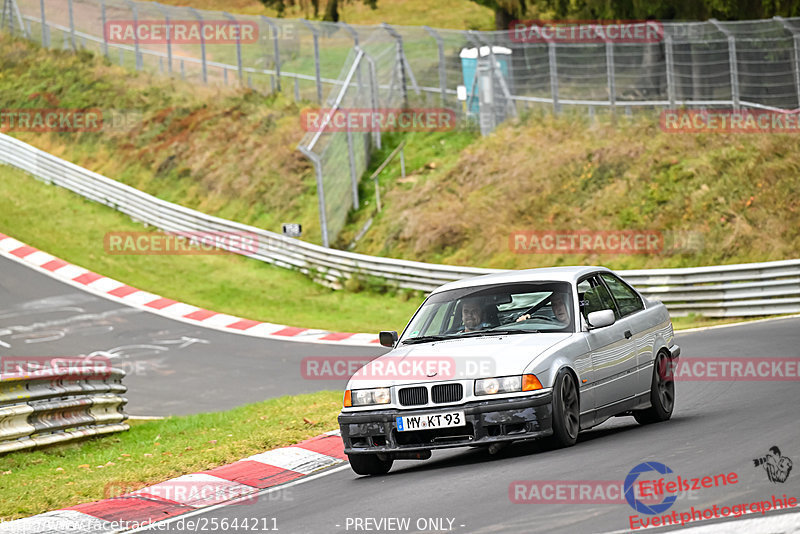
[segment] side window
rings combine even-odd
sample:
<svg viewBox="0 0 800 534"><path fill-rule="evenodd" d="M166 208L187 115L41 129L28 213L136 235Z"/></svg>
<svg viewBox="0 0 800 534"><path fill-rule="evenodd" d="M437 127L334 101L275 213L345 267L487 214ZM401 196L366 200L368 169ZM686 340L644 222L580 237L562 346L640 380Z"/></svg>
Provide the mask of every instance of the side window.
<svg viewBox="0 0 800 534"><path fill-rule="evenodd" d="M608 286L618 305L622 316L626 316L630 314L643 309L644 305L638 294L616 277L612 275L603 273L601 276Z"/></svg>
<svg viewBox="0 0 800 534"><path fill-rule="evenodd" d="M591 277L579 283L577 289L580 301L580 308L584 318L591 312L609 309L614 311L616 318L620 317L619 312L616 308L613 301L606 288L596 277Z"/></svg>

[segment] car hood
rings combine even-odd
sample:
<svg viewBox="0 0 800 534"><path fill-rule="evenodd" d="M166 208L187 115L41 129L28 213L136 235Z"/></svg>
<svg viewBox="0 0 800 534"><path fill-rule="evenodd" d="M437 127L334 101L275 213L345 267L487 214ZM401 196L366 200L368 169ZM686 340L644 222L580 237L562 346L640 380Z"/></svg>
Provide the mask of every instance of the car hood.
<svg viewBox="0 0 800 534"><path fill-rule="evenodd" d="M369 362L350 379L347 389L357 389L373 387L388 387L396 385L517 375L521 374L532 360L554 345L574 335L570 333L540 333L536 334L521 334L455 339L411 345L402 345L388 353Z"/></svg>

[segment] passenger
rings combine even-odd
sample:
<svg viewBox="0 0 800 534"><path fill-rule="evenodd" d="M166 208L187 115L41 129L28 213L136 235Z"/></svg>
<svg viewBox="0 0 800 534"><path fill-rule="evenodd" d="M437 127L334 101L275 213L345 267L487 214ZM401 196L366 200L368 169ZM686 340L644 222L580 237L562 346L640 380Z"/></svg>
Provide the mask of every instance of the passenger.
<svg viewBox="0 0 800 534"><path fill-rule="evenodd" d="M568 325L570 321L570 315L565 296L563 293L553 293L550 299L550 304L556 319L558 321L564 326ZM520 316L517 320L517 322L528 320L533 316L527 313Z"/></svg>

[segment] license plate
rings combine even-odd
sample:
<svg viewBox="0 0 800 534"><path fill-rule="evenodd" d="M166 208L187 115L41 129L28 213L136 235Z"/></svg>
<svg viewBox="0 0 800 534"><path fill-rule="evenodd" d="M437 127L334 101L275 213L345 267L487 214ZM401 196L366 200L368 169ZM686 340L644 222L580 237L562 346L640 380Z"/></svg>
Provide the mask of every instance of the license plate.
<svg viewBox="0 0 800 534"><path fill-rule="evenodd" d="M464 412L447 412L449 413L430 414L396 417L397 427L398 431L408 431L434 429L465 426L466 422Z"/></svg>

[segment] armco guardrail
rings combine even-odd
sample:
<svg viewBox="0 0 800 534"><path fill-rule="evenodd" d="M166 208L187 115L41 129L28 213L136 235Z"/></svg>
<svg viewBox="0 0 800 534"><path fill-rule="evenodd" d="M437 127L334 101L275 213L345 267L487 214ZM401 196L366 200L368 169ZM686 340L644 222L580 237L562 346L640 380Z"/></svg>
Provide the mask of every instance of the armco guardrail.
<svg viewBox="0 0 800 534"><path fill-rule="evenodd" d="M120 396L126 389L122 382L125 372L119 369L108 368L100 371L92 368L60 368L56 366L34 371L0 374L0 454L18 450L42 446L127 430L129 426L124 422L127 417L122 410L127 400Z"/></svg>
<svg viewBox="0 0 800 534"><path fill-rule="evenodd" d="M247 256L282 267L296 269L328 284L335 285L352 276L372 276L382 278L399 287L428 291L446 282L502 270L441 265L371 256L330 249L203 213L165 201L56 157L4 134L0 134L0 162L17 167L48 183L64 187L89 199L102 203L130 216L134 219L168 232L249 232L258 235L258 248ZM800 313L800 259L776 262L693 268L621 271L622 275L647 297L663 301L674 315L694 314L715 317Z"/></svg>

